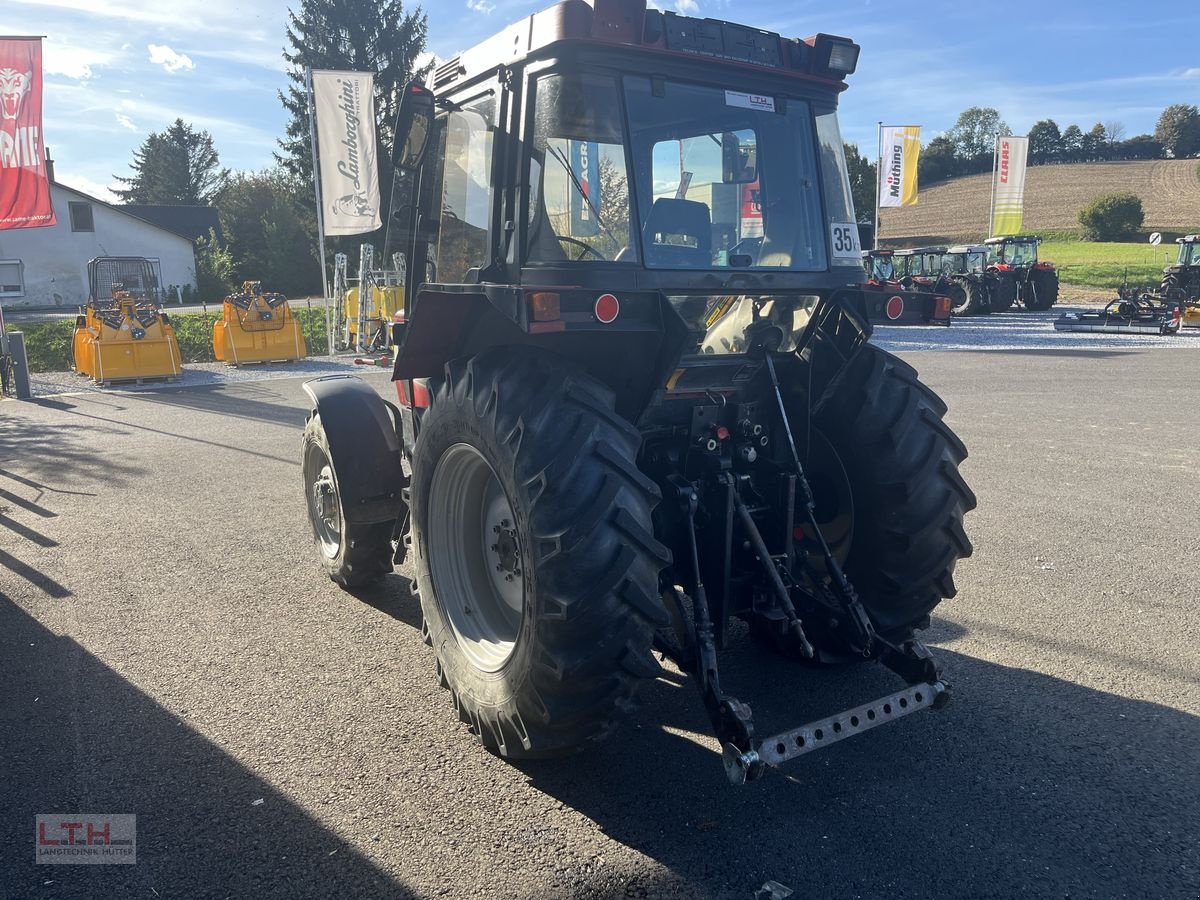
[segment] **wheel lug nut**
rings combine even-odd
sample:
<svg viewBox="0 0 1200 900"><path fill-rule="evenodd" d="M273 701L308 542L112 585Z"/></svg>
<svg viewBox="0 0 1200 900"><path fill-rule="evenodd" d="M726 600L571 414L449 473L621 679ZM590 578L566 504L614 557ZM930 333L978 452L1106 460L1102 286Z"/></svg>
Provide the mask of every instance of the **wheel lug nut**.
<svg viewBox="0 0 1200 900"><path fill-rule="evenodd" d="M498 544L492 544L489 549L493 552L498 552Z"/></svg>

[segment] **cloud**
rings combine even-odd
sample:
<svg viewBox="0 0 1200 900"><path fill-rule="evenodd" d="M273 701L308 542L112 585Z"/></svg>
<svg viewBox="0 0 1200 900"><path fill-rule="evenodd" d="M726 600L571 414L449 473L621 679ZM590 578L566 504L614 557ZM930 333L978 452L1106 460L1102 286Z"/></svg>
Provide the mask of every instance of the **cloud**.
<svg viewBox="0 0 1200 900"><path fill-rule="evenodd" d="M116 113L116 121L124 128L131 130L137 130L135 123L127 115L120 113Z"/></svg>
<svg viewBox="0 0 1200 900"><path fill-rule="evenodd" d="M487 1L489 0L466 0L466 4L467 8L473 11L481 13L486 15L491 13L495 8L495 4Z"/></svg>
<svg viewBox="0 0 1200 900"><path fill-rule="evenodd" d="M102 67L110 64L114 58L112 54L74 43L60 41L47 41L44 48L43 67L45 75L57 75L80 81L87 81L95 76L94 67Z"/></svg>
<svg viewBox="0 0 1200 900"><path fill-rule="evenodd" d="M169 73L173 74L183 70L190 70L195 68L193 61L187 56L177 52L168 46L164 45L149 44L147 48L149 52L149 61L154 64L160 65Z"/></svg>
<svg viewBox="0 0 1200 900"><path fill-rule="evenodd" d="M1200 78L1200 68L1187 68L1183 73L1183 78Z"/></svg>
<svg viewBox="0 0 1200 900"><path fill-rule="evenodd" d="M691 15L699 12L699 6L696 0L675 0L674 6L677 13Z"/></svg>
<svg viewBox="0 0 1200 900"><path fill-rule="evenodd" d="M100 182L74 174L59 177L56 172L56 179L61 183L107 203L115 204L120 202L118 197L114 194L111 188Z"/></svg>

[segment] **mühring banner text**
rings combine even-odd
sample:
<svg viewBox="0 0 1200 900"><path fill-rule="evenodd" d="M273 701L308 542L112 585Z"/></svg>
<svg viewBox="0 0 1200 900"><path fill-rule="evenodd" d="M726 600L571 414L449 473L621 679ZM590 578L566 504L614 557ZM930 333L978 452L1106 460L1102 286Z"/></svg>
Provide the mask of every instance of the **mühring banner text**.
<svg viewBox="0 0 1200 900"><path fill-rule="evenodd" d="M376 151L376 136L372 73L313 70L312 75L325 236L363 234L381 227L379 178Z"/></svg>
<svg viewBox="0 0 1200 900"><path fill-rule="evenodd" d="M1028 144L1028 137L998 136L996 142L993 181L993 199L991 235L996 236L1020 234L1023 226L1023 204Z"/></svg>
<svg viewBox="0 0 1200 900"><path fill-rule="evenodd" d="M0 230L54 225L56 221L52 203L42 136L42 75L41 42L39 38L5 38L0 41Z"/></svg>
<svg viewBox="0 0 1200 900"><path fill-rule="evenodd" d="M881 209L915 205L918 198L918 165L921 147L920 138L920 126L883 126L881 132L878 198Z"/></svg>

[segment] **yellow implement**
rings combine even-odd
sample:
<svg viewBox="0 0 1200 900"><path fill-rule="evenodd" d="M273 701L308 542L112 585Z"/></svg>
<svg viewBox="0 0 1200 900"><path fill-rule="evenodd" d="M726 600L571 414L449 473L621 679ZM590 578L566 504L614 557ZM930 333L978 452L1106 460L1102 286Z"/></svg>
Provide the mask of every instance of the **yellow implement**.
<svg viewBox="0 0 1200 900"><path fill-rule="evenodd" d="M224 298L223 317L214 324L213 345L216 359L232 366L254 363L295 361L307 357L307 346L298 321L294 318L286 297L278 293L263 293L260 281L246 281L240 292Z"/></svg>
<svg viewBox="0 0 1200 900"><path fill-rule="evenodd" d="M152 265L148 260L133 258L96 258L89 263L90 298L85 314L77 317L72 346L75 371L100 384L158 379L174 380L181 375L181 356L174 330L165 314L159 312L156 301L157 282Z"/></svg>
<svg viewBox="0 0 1200 900"><path fill-rule="evenodd" d="M404 308L403 292L404 288L400 284L387 286L372 286L371 291L371 303L366 313L366 332L368 337L372 336L386 323L391 324L394 314ZM359 325L359 309L360 287L353 287L346 292L344 312L350 335L356 337Z"/></svg>

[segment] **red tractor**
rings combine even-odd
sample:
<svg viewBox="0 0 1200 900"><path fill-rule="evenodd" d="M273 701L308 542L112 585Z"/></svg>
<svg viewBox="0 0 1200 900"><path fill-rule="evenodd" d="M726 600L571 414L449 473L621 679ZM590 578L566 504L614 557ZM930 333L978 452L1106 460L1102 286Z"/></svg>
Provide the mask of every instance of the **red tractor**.
<svg viewBox="0 0 1200 900"><path fill-rule="evenodd" d="M1039 236L991 237L984 242L988 249L988 272L1011 282L1015 290L1005 289L993 293L992 312L1004 311L1012 305L1011 299L1004 305L1003 299L1015 297L1030 311L1042 311L1050 309L1057 301L1059 289L1059 279L1054 263L1038 260L1038 247L1042 240Z"/></svg>
<svg viewBox="0 0 1200 900"><path fill-rule="evenodd" d="M935 289L936 285L903 284L897 277L893 250L877 248L863 252L863 262L868 278L864 287L867 297L868 315L874 323L888 325L916 325L929 324L950 325L952 300L943 292Z"/></svg>

